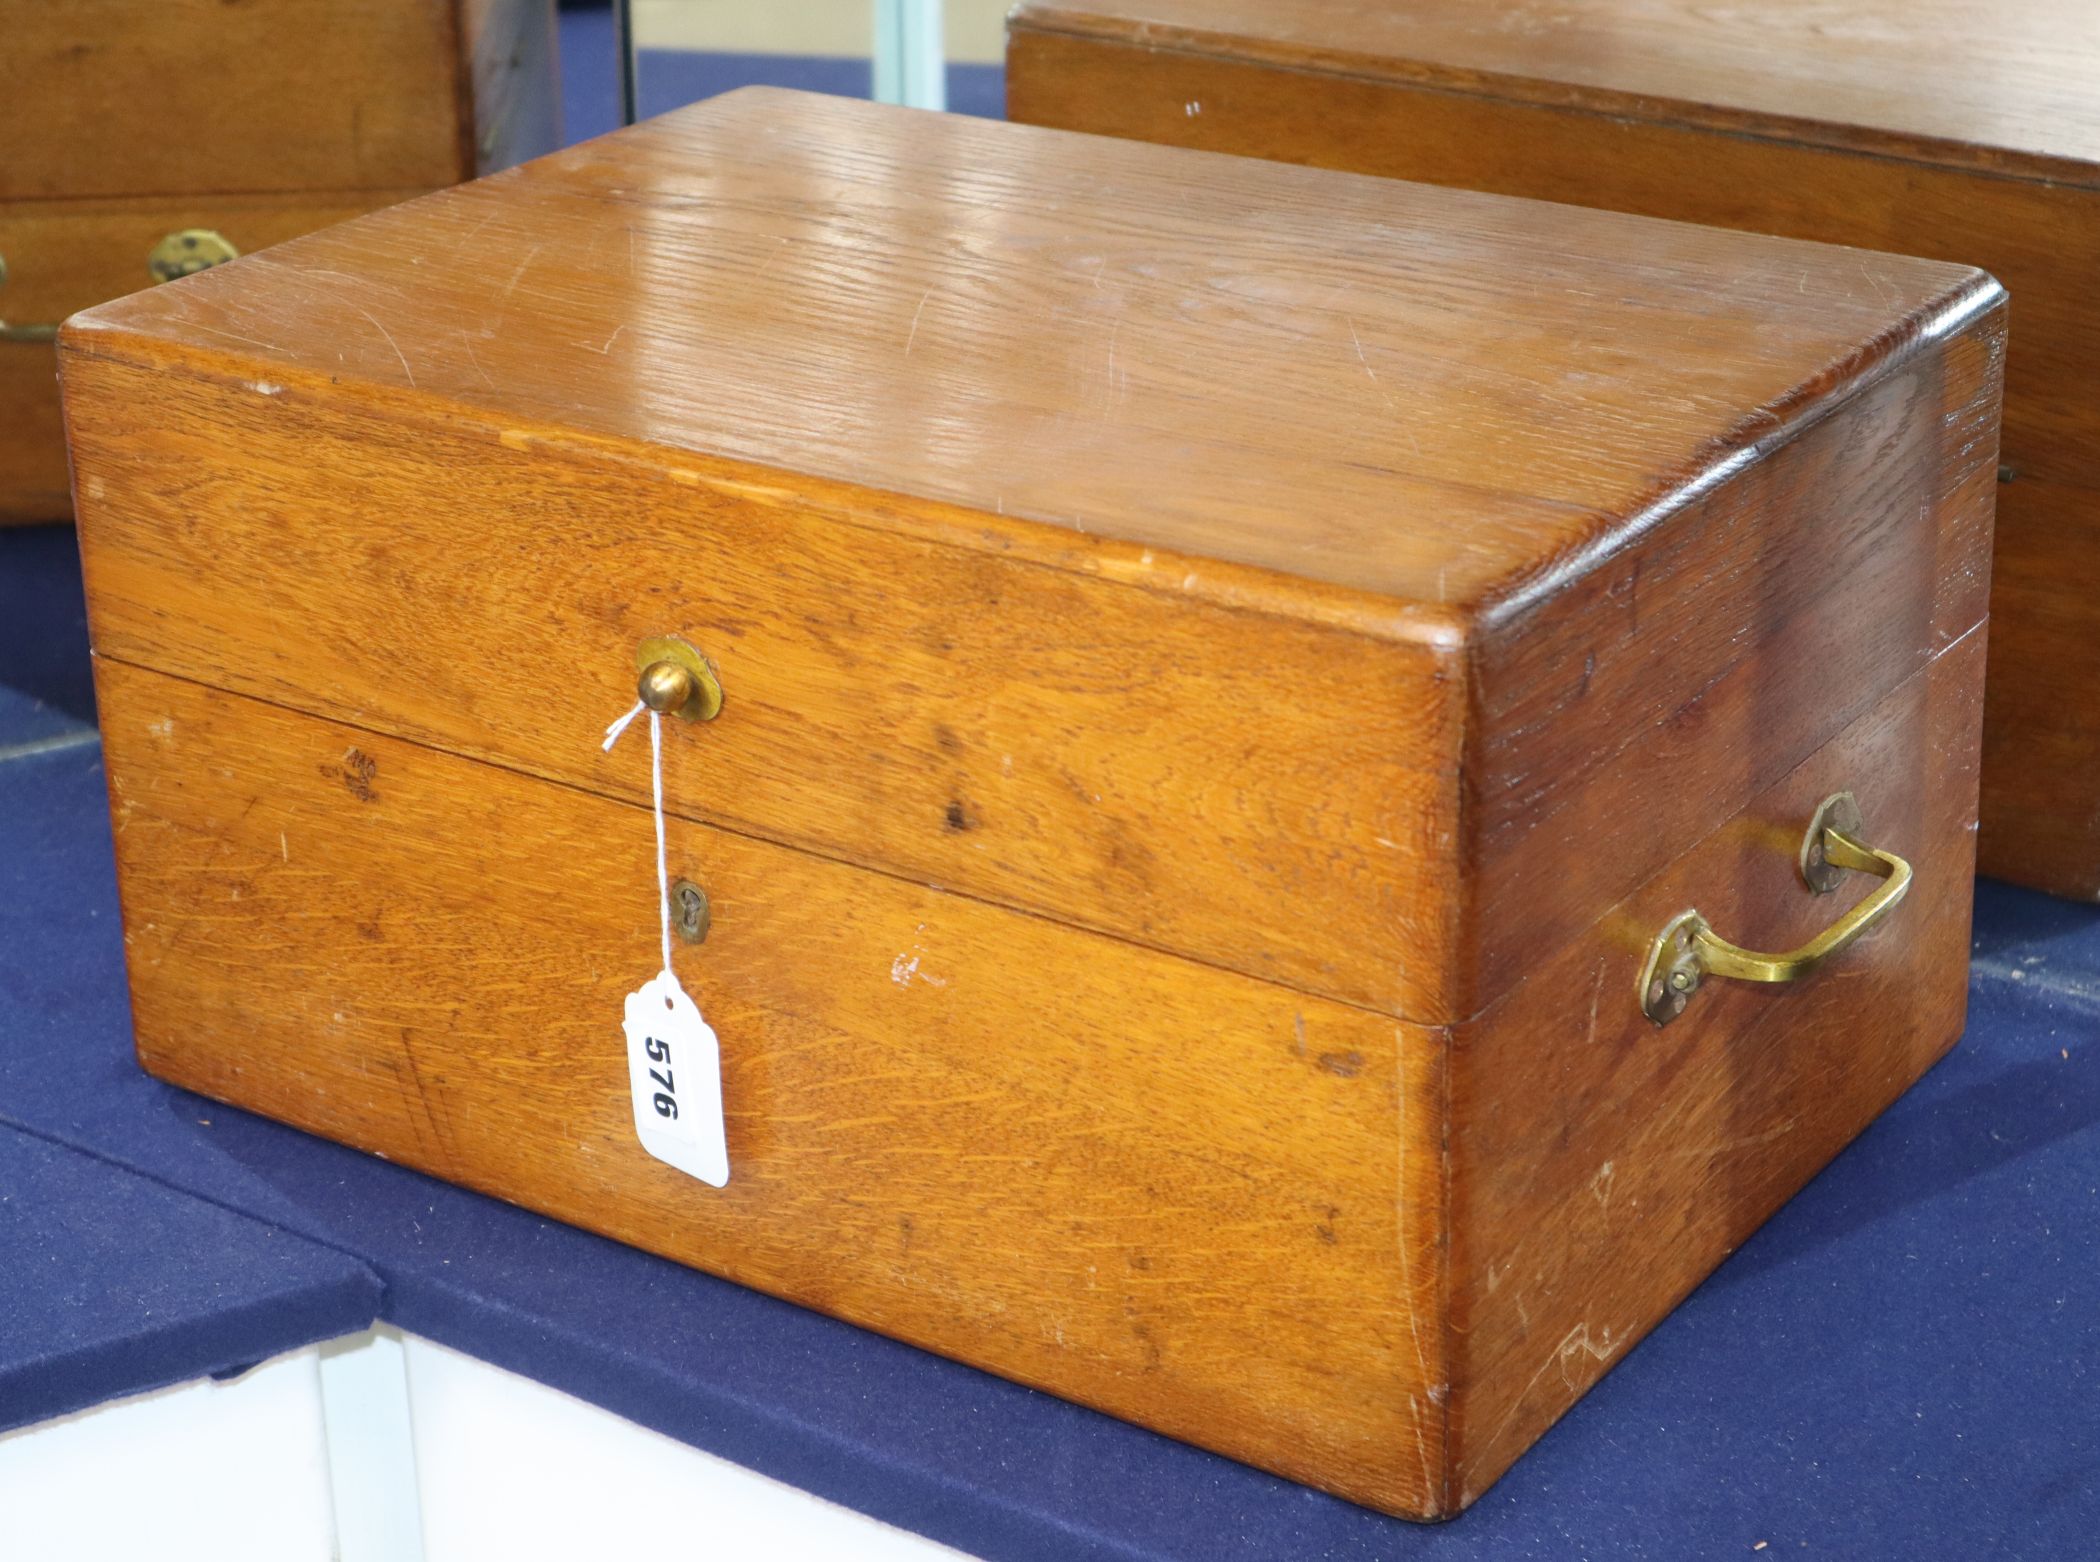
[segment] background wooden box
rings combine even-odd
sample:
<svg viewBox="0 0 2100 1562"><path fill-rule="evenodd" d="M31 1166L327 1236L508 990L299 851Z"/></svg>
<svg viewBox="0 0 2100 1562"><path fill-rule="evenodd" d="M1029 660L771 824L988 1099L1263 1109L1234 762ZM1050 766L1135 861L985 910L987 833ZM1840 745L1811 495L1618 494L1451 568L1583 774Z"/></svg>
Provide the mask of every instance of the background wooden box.
<svg viewBox="0 0 2100 1562"><path fill-rule="evenodd" d="M271 0L236 6L217 0L38 0L8 7L0 56L0 319L16 326L50 324L93 304L151 285L147 256L164 236L190 229L215 230L242 254L552 149L560 137L552 0ZM60 519L71 512L53 350L49 340L0 340L0 523Z"/></svg>
<svg viewBox="0 0 2100 1562"><path fill-rule="evenodd" d="M140 1056L158 1074L1400 1514L1453 1513L1958 1036L1962 1019L2004 296L1979 272L1573 209L811 97L742 92L79 317L61 343ZM723 1038L732 1178L716 1191L651 1160L635 1141L618 1018L657 958L647 760L598 739L631 697L638 641L686 632L715 660L727 699L716 721L671 729L664 775L672 870L707 891L713 927L677 964ZM1667 1029L1641 1012L1646 946L1688 904L1740 939L1795 945L1862 897L1809 895L1794 860L1818 802L1847 789L1918 880L1890 923L1798 988L1711 982Z"/></svg>
<svg viewBox="0 0 2100 1562"><path fill-rule="evenodd" d="M2100 15L2088 0L1789 0L1731 7L1676 0L1578 0L1547 6L1485 0L1022 0L1010 20L1009 113L1018 120L1938 258L1986 267L2010 288L2016 321L2007 385L1980 841L1982 871L2067 896L2100 897L2100 471Z"/></svg>

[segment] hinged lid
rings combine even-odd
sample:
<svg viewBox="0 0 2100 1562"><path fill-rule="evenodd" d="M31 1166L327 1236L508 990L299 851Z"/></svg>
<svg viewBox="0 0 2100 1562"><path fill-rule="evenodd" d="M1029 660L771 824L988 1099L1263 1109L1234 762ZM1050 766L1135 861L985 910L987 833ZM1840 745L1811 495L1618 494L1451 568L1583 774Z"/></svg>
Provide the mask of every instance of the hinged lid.
<svg viewBox="0 0 2100 1562"><path fill-rule="evenodd" d="M724 710L667 785L679 810L1410 1017L1441 1022L1474 1013L1541 948L1587 922L1983 612L1977 570L1932 585L1935 500L1987 451L1996 420L1995 283L1964 268L818 97L752 89L93 311L68 327L66 382L99 651L616 793L587 736L618 709L640 637L684 632L720 663ZM1663 725L1731 673L1729 688L1786 678L1805 713L1745 753ZM1669 737L1644 762L1676 787L1667 837L1623 805L1649 730ZM1869 627L1834 594L1848 571L1926 583ZM1538 879L1537 831L1594 840L1591 864ZM1861 662L1841 696L1811 701L1796 673L1835 652ZM272 630L296 600L302 645L333 658L317 677ZM503 648L506 681L463 677L458 646ZM1988 528L1988 492L1962 512L1961 550ZM1983 344L1949 370L1948 342ZM1796 443L1785 479L1760 474Z"/></svg>
<svg viewBox="0 0 2100 1562"><path fill-rule="evenodd" d="M1988 281L1965 269L1559 207L750 88L512 171L277 247L252 265L82 316L81 338L136 332L328 378L365 380L521 426L624 439L893 491L1344 588L1361 609L1437 634L1502 601L1823 411L1916 342L1990 301Z"/></svg>

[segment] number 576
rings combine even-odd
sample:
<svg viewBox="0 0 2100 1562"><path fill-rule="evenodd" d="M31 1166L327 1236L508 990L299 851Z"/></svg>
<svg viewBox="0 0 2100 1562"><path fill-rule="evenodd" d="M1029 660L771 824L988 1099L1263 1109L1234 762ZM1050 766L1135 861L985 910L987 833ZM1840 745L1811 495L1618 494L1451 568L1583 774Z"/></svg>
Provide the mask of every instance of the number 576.
<svg viewBox="0 0 2100 1562"><path fill-rule="evenodd" d="M644 1045L648 1056L654 1062L664 1065L661 1069L653 1068L649 1071L652 1079L662 1087L653 1097L653 1105L659 1116L673 1120L678 1117L678 1107L673 1093L675 1089L673 1073L670 1067L670 1047L668 1042L650 1036Z"/></svg>

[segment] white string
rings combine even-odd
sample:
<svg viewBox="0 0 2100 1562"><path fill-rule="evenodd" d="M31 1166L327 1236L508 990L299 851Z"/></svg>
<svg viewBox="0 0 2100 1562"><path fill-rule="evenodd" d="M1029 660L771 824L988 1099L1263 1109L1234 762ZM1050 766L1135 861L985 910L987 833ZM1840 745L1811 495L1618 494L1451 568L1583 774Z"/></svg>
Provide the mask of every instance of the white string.
<svg viewBox="0 0 2100 1562"><path fill-rule="evenodd" d="M638 700L632 708L608 726L602 748L606 752L610 752L616 742L635 718L647 708L644 703Z"/></svg>
<svg viewBox="0 0 2100 1562"><path fill-rule="evenodd" d="M652 791L661 928L662 972L672 978L672 941L663 799L663 781L660 713L650 711L650 723L652 754ZM631 723L647 707L639 700L633 707L609 726L602 748L608 753Z"/></svg>

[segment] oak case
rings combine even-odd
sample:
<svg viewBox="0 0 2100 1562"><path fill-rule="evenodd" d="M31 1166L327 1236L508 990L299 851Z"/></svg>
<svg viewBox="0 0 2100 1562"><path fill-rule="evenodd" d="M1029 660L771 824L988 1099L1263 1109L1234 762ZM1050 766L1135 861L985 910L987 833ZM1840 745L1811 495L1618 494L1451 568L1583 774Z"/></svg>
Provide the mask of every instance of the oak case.
<svg viewBox="0 0 2100 1562"><path fill-rule="evenodd" d="M161 1075L1403 1515L1457 1512L1736 1244L1952 1042L1961 1026L2004 299L1982 274L1667 224L788 94L748 91L83 316L62 342L141 1057ZM636 643L684 632L720 671L722 715L669 734L671 868L707 889L713 930L677 964L723 1041L732 1177L718 1193L649 1160L632 1139L620 1002L656 965L647 766L597 744L631 694ZM1891 922L1798 989L1714 983L1666 1030L1641 1014L1637 976L1648 939L1689 903L1740 938L1798 943L1861 896L1811 897L1790 862L1817 802L1845 789L1918 879ZM367 271L323 294L305 283L355 245Z"/></svg>

